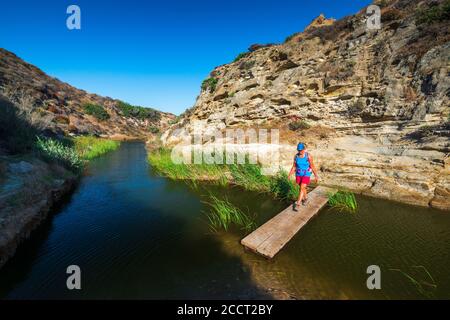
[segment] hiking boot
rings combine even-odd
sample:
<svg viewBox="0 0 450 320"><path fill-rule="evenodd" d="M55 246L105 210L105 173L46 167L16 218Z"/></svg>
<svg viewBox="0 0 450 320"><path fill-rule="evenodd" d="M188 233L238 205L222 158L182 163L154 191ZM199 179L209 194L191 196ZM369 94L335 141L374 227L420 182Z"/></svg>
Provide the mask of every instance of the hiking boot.
<svg viewBox="0 0 450 320"><path fill-rule="evenodd" d="M295 201L293 204L293 211L297 211L295 212L299 211L297 209L297 204Z"/></svg>
<svg viewBox="0 0 450 320"><path fill-rule="evenodd" d="M302 200L302 205L305 206L306 206L306 204L308 200L309 199L306 199Z"/></svg>

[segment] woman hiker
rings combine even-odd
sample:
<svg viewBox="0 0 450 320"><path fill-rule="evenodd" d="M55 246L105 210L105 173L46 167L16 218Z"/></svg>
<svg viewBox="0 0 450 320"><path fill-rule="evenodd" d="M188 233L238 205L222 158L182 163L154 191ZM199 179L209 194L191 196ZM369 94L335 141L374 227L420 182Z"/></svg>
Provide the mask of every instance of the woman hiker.
<svg viewBox="0 0 450 320"><path fill-rule="evenodd" d="M313 172L315 177L315 183L318 184L318 175L315 167L313 161L312 156L307 152L304 144L300 142L297 146L297 150L298 152L295 156L294 160L293 165L288 176L289 180L291 176L295 170L296 182L300 187L300 191L298 201L293 203L293 207L294 211L297 211L296 207L302 203L302 205L306 205L307 199L307 186L310 182L311 173Z"/></svg>

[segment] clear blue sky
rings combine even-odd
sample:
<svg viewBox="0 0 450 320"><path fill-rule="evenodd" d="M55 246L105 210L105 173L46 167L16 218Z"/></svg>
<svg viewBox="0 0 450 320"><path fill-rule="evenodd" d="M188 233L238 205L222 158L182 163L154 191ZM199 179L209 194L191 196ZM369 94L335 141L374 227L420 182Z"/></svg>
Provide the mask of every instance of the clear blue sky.
<svg viewBox="0 0 450 320"><path fill-rule="evenodd" d="M292 33L300 31L314 18L322 12L328 17L338 18L355 13L372 1L368 0L312 0L308 1L294 0L229 0L225 1L203 0L166 0L162 1L114 0L11 0L2 2L0 9L0 47L7 49L51 75L87 91L124 100L134 104L152 107L177 114L192 106L200 90L201 82L215 66L232 61L237 54L246 50L252 43L279 43ZM81 7L82 29L69 31L66 27L66 9L71 3Z"/></svg>

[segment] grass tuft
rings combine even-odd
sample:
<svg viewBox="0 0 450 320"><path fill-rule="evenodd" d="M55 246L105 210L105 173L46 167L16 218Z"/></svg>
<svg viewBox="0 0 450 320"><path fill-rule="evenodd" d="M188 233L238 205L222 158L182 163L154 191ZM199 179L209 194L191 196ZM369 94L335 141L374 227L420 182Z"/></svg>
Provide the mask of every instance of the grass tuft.
<svg viewBox="0 0 450 320"><path fill-rule="evenodd" d="M328 203L331 207L336 209L340 211L346 211L351 213L355 213L357 209L357 204L355 196L352 192L344 191L339 191L337 192L329 195Z"/></svg>
<svg viewBox="0 0 450 320"><path fill-rule="evenodd" d="M43 138L37 137L36 148L41 155L48 161L53 161L57 162L74 171L79 171L83 166L83 162L80 156L73 147L67 146L61 142L57 140L49 138Z"/></svg>
<svg viewBox="0 0 450 320"><path fill-rule="evenodd" d="M217 232L221 229L228 231L231 226L236 226L245 231L248 232L252 230L256 227L255 217L245 213L241 210L233 205L226 199L222 200L213 195L210 195L210 202L206 203L211 206L212 210L207 215L207 217L211 231Z"/></svg>
<svg viewBox="0 0 450 320"><path fill-rule="evenodd" d="M116 150L120 146L120 142L96 137L92 136L80 136L75 138L74 139L74 144L76 151L82 159L91 160L104 154L111 151Z"/></svg>

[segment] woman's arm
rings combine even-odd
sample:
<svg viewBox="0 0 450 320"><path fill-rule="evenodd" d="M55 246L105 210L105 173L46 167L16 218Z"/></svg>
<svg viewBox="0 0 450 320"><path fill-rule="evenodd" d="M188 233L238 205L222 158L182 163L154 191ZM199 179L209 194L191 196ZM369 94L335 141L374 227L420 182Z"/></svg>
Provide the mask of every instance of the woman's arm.
<svg viewBox="0 0 450 320"><path fill-rule="evenodd" d="M308 158L310 165L311 168L314 174L315 178L315 183L317 184L319 179L316 168L315 167L312 156L308 153Z"/></svg>
<svg viewBox="0 0 450 320"><path fill-rule="evenodd" d="M288 176L288 180L290 180L291 175L295 172L295 166L296 168L295 162L296 161L294 161L291 169Z"/></svg>

